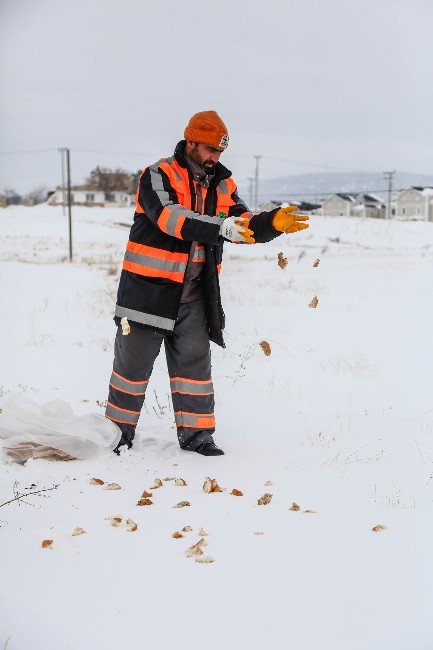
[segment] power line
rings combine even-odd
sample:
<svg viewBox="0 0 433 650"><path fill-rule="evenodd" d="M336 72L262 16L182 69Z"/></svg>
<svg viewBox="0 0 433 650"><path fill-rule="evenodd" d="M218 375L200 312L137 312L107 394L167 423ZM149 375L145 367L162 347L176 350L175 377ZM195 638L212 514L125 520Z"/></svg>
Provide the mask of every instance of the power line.
<svg viewBox="0 0 433 650"><path fill-rule="evenodd" d="M265 160L270 160L278 162L283 162L298 166L303 166L352 172L357 173L370 173L363 170L332 165L327 165L319 163L310 162L263 155L262 158ZM99 150L76 148L70 150L79 153L119 155L142 157L145 157L153 155L159 155L155 152L130 152L111 150ZM52 152L59 150L57 149L51 148L49 149L44 149L24 150L0 152L0 155L15 155ZM227 154L227 158L251 158L251 154Z"/></svg>
<svg viewBox="0 0 433 650"><path fill-rule="evenodd" d="M353 195L364 194L381 193L385 193L389 191L386 187L385 189L365 190L348 191L338 190L327 192L323 192L319 190L315 192L310 193L306 192L297 192L275 193L270 191L262 192L264 194L271 195L275 197L288 196L289 194L293 196L324 196L336 194L348 194ZM392 191L397 192L403 191L408 188L396 188Z"/></svg>
<svg viewBox="0 0 433 650"><path fill-rule="evenodd" d="M25 154L40 153L53 152L58 150L53 148L54 149L49 148L51 149L44 149L24 150L12 151L0 152L0 155L18 155Z"/></svg>

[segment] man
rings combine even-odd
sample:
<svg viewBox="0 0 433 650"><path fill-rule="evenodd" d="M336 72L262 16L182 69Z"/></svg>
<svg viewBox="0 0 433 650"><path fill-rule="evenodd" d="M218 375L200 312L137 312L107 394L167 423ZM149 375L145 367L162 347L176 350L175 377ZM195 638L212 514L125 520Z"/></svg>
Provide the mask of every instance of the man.
<svg viewBox="0 0 433 650"><path fill-rule="evenodd" d="M145 169L140 179L136 197L136 209L121 273L115 316L118 327L115 343L115 355L105 416L117 423L122 433L116 452L124 445L131 447L154 362L164 341L179 443L181 448L209 456L222 455L223 451L214 444L214 395L211 374L210 340L224 347L223 332L225 320L221 302L218 276L221 266L224 240L243 244L270 241L284 232L295 232L308 227L308 217L293 214L294 206L253 215L239 197L230 171L219 162L220 155L227 148L229 139L226 126L215 111L203 111L192 116L185 130L185 140L179 142L172 157L160 160Z"/></svg>

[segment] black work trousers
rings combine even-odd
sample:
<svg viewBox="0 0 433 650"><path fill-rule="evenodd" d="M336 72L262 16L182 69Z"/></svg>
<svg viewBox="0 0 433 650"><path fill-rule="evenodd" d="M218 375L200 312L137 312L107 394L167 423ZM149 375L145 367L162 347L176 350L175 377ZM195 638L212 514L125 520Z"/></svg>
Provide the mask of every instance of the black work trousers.
<svg viewBox="0 0 433 650"><path fill-rule="evenodd" d="M173 333L165 334L139 326L133 322L129 322L131 333L124 335L119 324L115 341L115 356L109 388L109 395L105 416L115 422L136 425L139 419L152 369L164 340L165 350L178 438L181 448L193 450L204 442L211 442L215 428L214 409L214 394L211 376L211 358L209 337L204 300L181 304Z"/></svg>

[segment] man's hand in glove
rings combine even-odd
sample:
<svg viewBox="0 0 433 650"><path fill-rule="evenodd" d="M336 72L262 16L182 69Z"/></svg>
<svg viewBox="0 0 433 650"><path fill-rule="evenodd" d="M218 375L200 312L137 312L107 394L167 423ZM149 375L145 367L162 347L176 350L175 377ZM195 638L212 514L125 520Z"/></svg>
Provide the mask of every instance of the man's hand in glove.
<svg viewBox="0 0 433 650"><path fill-rule="evenodd" d="M231 242L242 242L251 244L256 242L253 238L254 232L247 228L248 219L240 217L238 218L226 217L220 228L220 235Z"/></svg>
<svg viewBox="0 0 433 650"><path fill-rule="evenodd" d="M276 212L273 218L273 227L280 232L293 233L308 228L310 224L302 223L309 220L309 217L305 215L295 214L293 213L297 210L297 206L282 207Z"/></svg>

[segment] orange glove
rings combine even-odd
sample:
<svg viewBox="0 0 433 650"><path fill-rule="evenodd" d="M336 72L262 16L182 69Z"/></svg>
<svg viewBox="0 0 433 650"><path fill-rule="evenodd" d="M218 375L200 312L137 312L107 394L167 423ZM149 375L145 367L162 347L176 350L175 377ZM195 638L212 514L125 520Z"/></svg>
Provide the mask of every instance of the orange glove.
<svg viewBox="0 0 433 650"><path fill-rule="evenodd" d="M309 221L309 217L305 215L295 214L293 213L297 210L297 206L281 207L274 215L272 224L275 229L281 232L292 233L308 228L309 224L299 222Z"/></svg>

